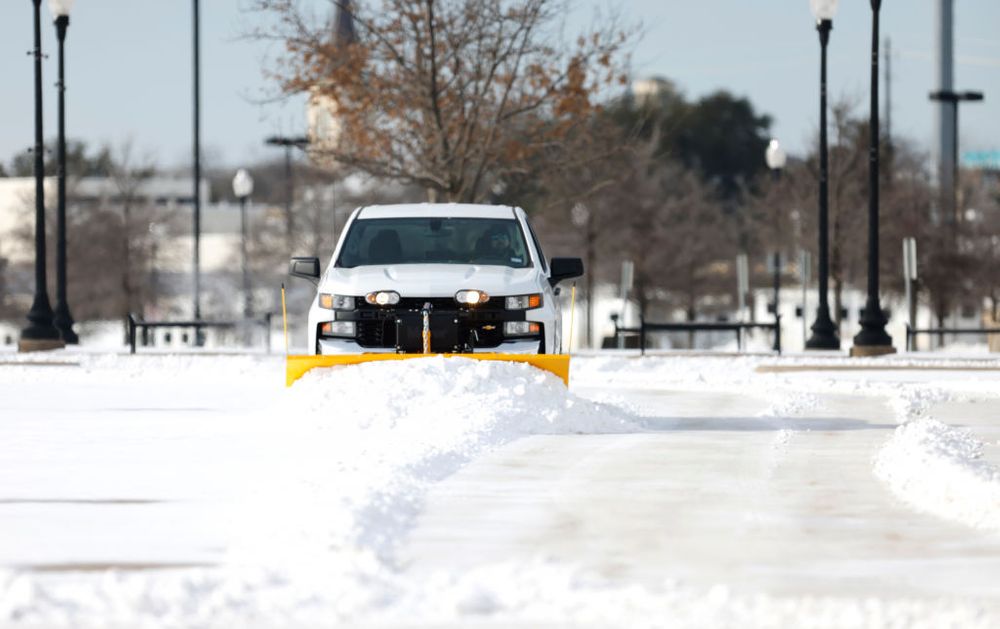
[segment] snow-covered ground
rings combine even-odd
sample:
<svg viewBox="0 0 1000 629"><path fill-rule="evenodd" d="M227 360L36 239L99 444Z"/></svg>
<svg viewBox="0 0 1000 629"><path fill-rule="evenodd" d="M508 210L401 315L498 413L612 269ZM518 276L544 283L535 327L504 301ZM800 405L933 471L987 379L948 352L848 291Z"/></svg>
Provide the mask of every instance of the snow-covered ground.
<svg viewBox="0 0 1000 629"><path fill-rule="evenodd" d="M987 355L854 360L833 356L708 356L682 353L641 358L622 352L575 358L570 391L552 376L523 365L438 358L364 365L308 374L290 390L283 387L281 357L200 354L138 355L60 352L41 357L0 354L0 626L295 626L878 627L1000 626L1000 438L1000 362Z"/></svg>

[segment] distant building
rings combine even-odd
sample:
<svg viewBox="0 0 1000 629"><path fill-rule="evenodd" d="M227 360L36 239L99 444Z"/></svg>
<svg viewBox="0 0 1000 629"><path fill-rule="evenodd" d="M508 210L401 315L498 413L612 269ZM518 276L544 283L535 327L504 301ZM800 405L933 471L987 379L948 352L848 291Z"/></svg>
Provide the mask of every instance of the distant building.
<svg viewBox="0 0 1000 629"><path fill-rule="evenodd" d="M0 178L0 256L8 259L11 264L31 263L34 259L34 251L32 246L15 237L16 231L28 222L33 229L34 219L35 178L31 177ZM192 187L191 178L159 176L142 181L135 192L137 204L175 210L179 213L186 213L186 208L193 207ZM112 178L98 177L86 177L68 180L68 201L71 211L80 208L113 205L120 202L121 192ZM219 206L208 206L209 186L204 180L199 188L205 215L203 219L203 233L209 237L209 242L202 245L203 249L212 249L211 239L215 232L212 227L220 221L215 215L221 211ZM54 209L57 183L56 177L47 177L44 182L46 205L49 210ZM46 227L50 232L56 228L50 220Z"/></svg>
<svg viewBox="0 0 1000 629"><path fill-rule="evenodd" d="M191 178L158 176L142 181L135 193L134 206L145 214L137 218L142 229L148 228L150 249L145 260L145 281L155 284L158 297L155 310L163 315L168 313L183 314L189 310L192 281L193 255ZM30 235L34 227L34 178L0 178L0 260L4 261L5 302L8 310L27 311L34 291L33 272L35 253ZM239 206L234 203L208 203L210 185L204 180L200 187L202 198L200 263L204 288L225 293L239 282L240 267L236 264L241 252L241 231ZM120 207L120 192L111 178L84 178L68 182L68 211L72 217L75 213ZM51 244L56 227L52 218L55 202L56 178L46 178L45 185L48 220L46 230ZM278 211L268 206L250 204L249 219L256 222ZM70 228L68 236L72 246L77 236ZM48 272L50 280L54 278L55 269L50 265ZM116 261L109 256L106 264L111 265ZM106 273L109 269L94 269ZM70 257L69 264L77 263Z"/></svg>

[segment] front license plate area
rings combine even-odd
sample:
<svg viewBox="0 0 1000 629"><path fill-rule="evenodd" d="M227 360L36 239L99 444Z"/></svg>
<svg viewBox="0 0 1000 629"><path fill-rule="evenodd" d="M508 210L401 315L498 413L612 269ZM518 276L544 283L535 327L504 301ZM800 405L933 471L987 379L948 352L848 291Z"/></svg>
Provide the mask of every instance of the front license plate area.
<svg viewBox="0 0 1000 629"><path fill-rule="evenodd" d="M460 350L459 343L459 329L457 313L439 312L430 313L431 351L435 353L452 353ZM422 333L423 329L423 321L421 312L405 312L398 315L396 319L397 341L397 351L405 353L422 353L423 349Z"/></svg>

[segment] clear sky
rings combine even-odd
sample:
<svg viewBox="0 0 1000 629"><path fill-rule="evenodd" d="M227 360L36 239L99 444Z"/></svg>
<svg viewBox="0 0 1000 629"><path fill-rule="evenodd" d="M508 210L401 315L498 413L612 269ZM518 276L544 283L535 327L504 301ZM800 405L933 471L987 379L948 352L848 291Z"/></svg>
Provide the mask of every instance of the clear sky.
<svg viewBox="0 0 1000 629"><path fill-rule="evenodd" d="M807 0L599 0L602 7L617 4L627 20L642 23L644 32L634 51L632 69L637 77L661 75L673 80L692 98L723 88L750 98L758 110L774 116L773 132L792 152L801 151L815 134L818 117L818 39ZM96 143L133 140L137 147L167 166L191 162L191 2L184 0L80 0L74 7L67 40L68 136ZM301 134L305 124L302 98L279 103L259 102L274 92L260 64L269 53L268 44L240 38L250 27L261 24L261 16L245 12L246 0L202 0L202 139L208 165L237 165L273 154L261 141L272 133ZM882 34L893 41L893 131L916 139L929 151L934 137L934 114L926 94L934 88L935 0L885 0L882 11ZM961 149L1000 149L1000 0L955 0L956 88L985 91L986 102L962 106L961 117ZM32 46L31 0L2 0L0 10L0 162L33 143L32 64L26 53ZM830 41L830 96L849 95L867 112L871 12L865 0L841 0ZM55 133L55 35L50 16L43 5L43 46L49 57L44 63L46 138ZM592 20L593 0L574 0L569 29L585 27Z"/></svg>

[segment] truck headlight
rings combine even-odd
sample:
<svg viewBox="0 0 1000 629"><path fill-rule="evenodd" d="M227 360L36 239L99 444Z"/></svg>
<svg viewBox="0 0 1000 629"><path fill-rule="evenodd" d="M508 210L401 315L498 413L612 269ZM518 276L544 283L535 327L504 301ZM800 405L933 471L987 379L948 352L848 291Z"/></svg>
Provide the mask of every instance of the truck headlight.
<svg viewBox="0 0 1000 629"><path fill-rule="evenodd" d="M542 294L527 294L529 295L511 296L506 297L505 304L507 310L522 310L539 308L542 304Z"/></svg>
<svg viewBox="0 0 1000 629"><path fill-rule="evenodd" d="M384 306L395 305L399 303L400 299L400 295L394 291L376 291L367 294L365 298L366 302L373 305Z"/></svg>
<svg viewBox="0 0 1000 629"><path fill-rule="evenodd" d="M345 337L354 338L356 331L355 322L351 321L334 321L321 324L320 329L321 336L328 337Z"/></svg>
<svg viewBox="0 0 1000 629"><path fill-rule="evenodd" d="M455 299L459 304L468 305L476 305L484 303L489 300L489 296L486 292L478 290L467 289L458 291L455 295Z"/></svg>
<svg viewBox="0 0 1000 629"><path fill-rule="evenodd" d="M355 299L351 296L346 296L324 293L319 294L319 304L321 308L332 310L354 310L355 306Z"/></svg>
<svg viewBox="0 0 1000 629"><path fill-rule="evenodd" d="M541 326L538 322L522 321L507 321L504 326L504 332L505 336L531 336L538 335L541 330Z"/></svg>

